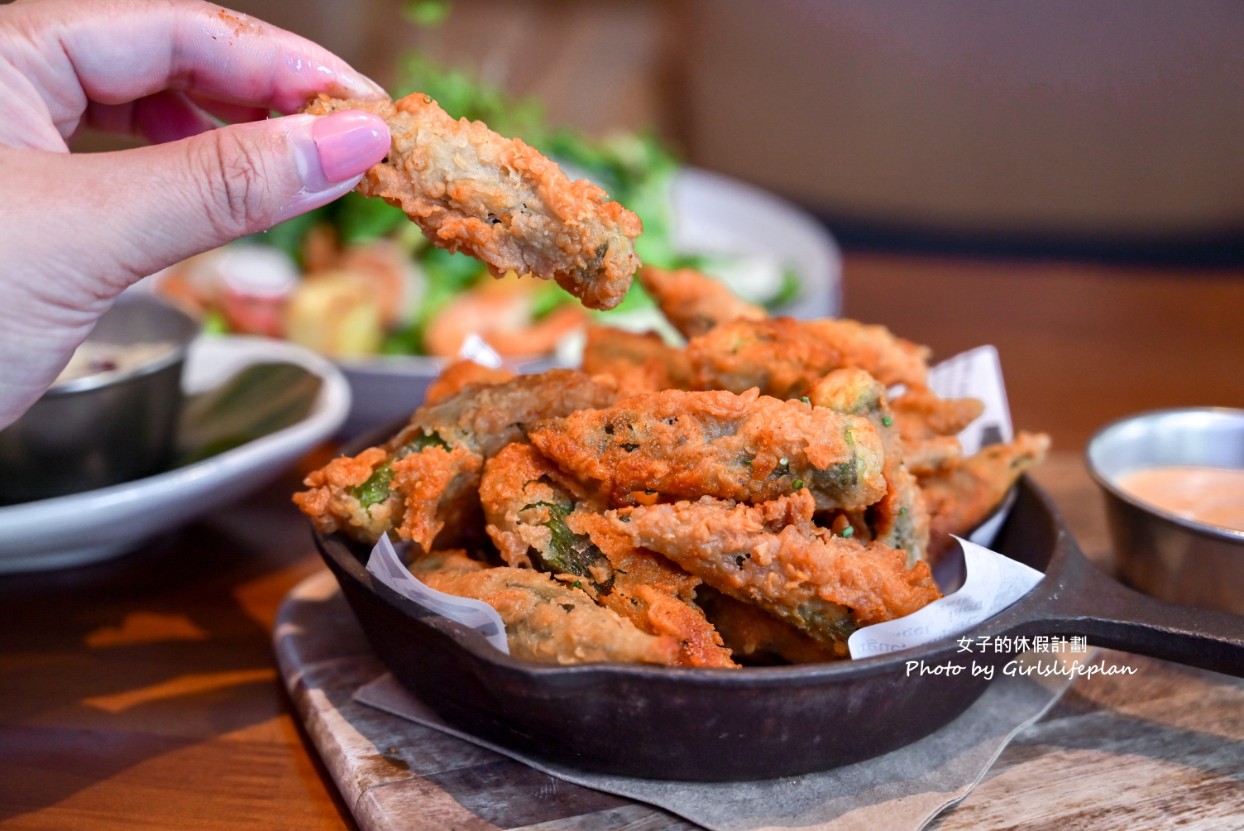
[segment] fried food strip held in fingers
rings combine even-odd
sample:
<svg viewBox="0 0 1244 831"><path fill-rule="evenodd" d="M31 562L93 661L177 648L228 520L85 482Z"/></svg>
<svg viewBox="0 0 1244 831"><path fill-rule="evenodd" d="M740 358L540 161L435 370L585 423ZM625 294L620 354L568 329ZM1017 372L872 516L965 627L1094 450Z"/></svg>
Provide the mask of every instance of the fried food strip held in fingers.
<svg viewBox="0 0 1244 831"><path fill-rule="evenodd" d="M362 110L381 116L391 128L392 146L387 158L369 170L356 189L365 196L377 196L402 209L437 247L468 253L485 263L496 277L510 272L552 279L592 309L610 309L618 304L629 288L639 263L632 244L643 228L639 217L609 199L601 188L586 180L571 181L556 164L519 139L505 139L480 122L451 118L431 97L418 92L395 101L333 99L321 94L304 111L317 116L345 110Z"/></svg>

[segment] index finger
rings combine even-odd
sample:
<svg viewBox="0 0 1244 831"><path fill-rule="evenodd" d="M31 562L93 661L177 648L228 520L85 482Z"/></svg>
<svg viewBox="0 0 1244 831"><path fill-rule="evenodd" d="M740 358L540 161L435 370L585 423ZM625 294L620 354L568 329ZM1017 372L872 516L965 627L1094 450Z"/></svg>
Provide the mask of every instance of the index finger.
<svg viewBox="0 0 1244 831"><path fill-rule="evenodd" d="M322 91L338 97L384 98L384 91L337 56L308 40L250 16L207 3L184 0L128 0L118 3L49 0L9 8L36 36L45 68L35 73L50 106L73 106L72 90L64 89L65 78L75 79L85 98L109 105L132 101L166 89L188 91L252 107L263 107L285 113L294 112ZM55 66L58 53L69 66ZM50 73L46 67L49 57L53 62ZM78 114L59 113L72 119Z"/></svg>

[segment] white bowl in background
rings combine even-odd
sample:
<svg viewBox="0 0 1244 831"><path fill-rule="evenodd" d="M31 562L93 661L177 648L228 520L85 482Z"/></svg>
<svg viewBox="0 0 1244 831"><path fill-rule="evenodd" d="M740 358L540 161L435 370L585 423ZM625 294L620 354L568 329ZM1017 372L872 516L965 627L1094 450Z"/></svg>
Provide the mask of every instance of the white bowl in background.
<svg viewBox="0 0 1244 831"><path fill-rule="evenodd" d="M233 336L200 336L189 347L182 387L190 394L214 388L243 368L258 363L284 362L296 364L319 376L322 383L310 413L300 422L193 464L129 482L75 494L0 507L0 572L23 572L76 566L119 556L180 525L218 509L272 481L302 455L338 432L350 409L350 387L343 374L331 361L293 344L262 338Z"/></svg>

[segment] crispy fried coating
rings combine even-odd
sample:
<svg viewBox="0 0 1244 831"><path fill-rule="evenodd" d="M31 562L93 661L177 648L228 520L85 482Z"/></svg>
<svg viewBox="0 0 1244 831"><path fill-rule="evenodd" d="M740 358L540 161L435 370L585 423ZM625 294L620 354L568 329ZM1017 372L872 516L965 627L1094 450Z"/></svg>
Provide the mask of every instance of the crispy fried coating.
<svg viewBox="0 0 1244 831"><path fill-rule="evenodd" d="M844 365L842 354L833 344L814 336L801 321L780 317L761 321L739 320L723 324L687 342L686 353L692 376L693 387L697 389L723 389L735 392L756 388L763 394L779 398L796 398L806 395L813 384L827 373Z"/></svg>
<svg viewBox="0 0 1244 831"><path fill-rule="evenodd" d="M603 190L587 180L571 181L552 161L518 139L505 139L480 122L452 119L431 97L418 92L395 101L342 100L320 95L304 111L317 115L346 110L363 110L381 116L389 125L393 142L387 158L369 170L356 189L364 195L379 197L405 211L435 245L453 251L463 251L483 261L496 277L511 272L552 279L591 308L606 309L616 306L628 289L639 263L632 244L643 228L638 217L607 197Z"/></svg>
<svg viewBox="0 0 1244 831"><path fill-rule="evenodd" d="M718 632L694 601L701 581L664 557L633 545L628 536L619 533L601 513L588 509L577 509L567 518L568 526L574 533L584 535L607 557L613 569L614 579L609 591L597 595L597 601L627 618L645 631L673 636L680 645L679 665L727 668L737 666Z"/></svg>
<svg viewBox="0 0 1244 831"><path fill-rule="evenodd" d="M402 430L381 448L368 448L350 460L336 459L304 480L308 490L294 495L294 501L323 533L341 531L364 542L373 542L389 530L429 551L447 526L454 536L440 541L441 545L466 541L476 525L472 519L480 514L478 490L484 462L508 444L525 440L526 428L535 421L613 402L615 390L575 370L559 370L517 376L505 382L468 384L450 398L420 407Z"/></svg>
<svg viewBox="0 0 1244 831"><path fill-rule="evenodd" d="M660 556L636 549L599 521L603 517L589 509L576 511L576 497L557 468L530 445L517 443L509 445L487 462L479 490L489 534L508 565L532 567L583 589L589 596L649 634L671 636L679 643L679 665L728 667L735 666L717 633L693 601L698 580Z"/></svg>
<svg viewBox="0 0 1244 831"><path fill-rule="evenodd" d="M736 599L705 585L697 593L697 601L737 661L749 664L765 664L786 663L797 664L833 661L848 657L847 643L839 641L831 645L823 644L800 630L754 605Z"/></svg>
<svg viewBox="0 0 1244 831"><path fill-rule="evenodd" d="M736 295L723 283L695 269L664 269L653 266L643 266L638 275L640 283L657 304L664 316L676 330L688 339L704 334L719 325L737 319L761 320L769 317L764 308L744 300Z"/></svg>
<svg viewBox="0 0 1244 831"><path fill-rule="evenodd" d="M924 562L908 567L904 553L884 545L837 537L811 523L816 502L803 491L780 499L752 506L706 497L699 500L614 510L607 514L616 529L629 535L633 544L661 553L724 594L755 604L831 647L845 640L854 629L909 614L941 596Z"/></svg>
<svg viewBox="0 0 1244 831"><path fill-rule="evenodd" d="M926 559L931 531L930 518L923 494L916 477L906 468L900 459L887 460L884 472L887 484L887 492L875 505L868 507L867 516L874 541L895 549L901 549L907 553L909 566Z"/></svg>
<svg viewBox="0 0 1244 831"><path fill-rule="evenodd" d="M627 395L671 389L689 389L691 385L691 374L685 351L669 345L657 332L638 333L611 326L591 325L586 328L586 338L582 360L582 369L591 375L604 374L615 378L620 389Z"/></svg>
<svg viewBox="0 0 1244 831"><path fill-rule="evenodd" d="M293 501L310 519L319 533L330 534L341 531L354 538L373 542L394 525L394 511L400 511L400 502L381 499L370 503L362 493L362 488L376 473L377 469L387 465L388 455L382 447L371 447L352 457L337 457L305 477L304 484L308 489L294 494Z"/></svg>
<svg viewBox="0 0 1244 831"><path fill-rule="evenodd" d="M430 557L417 559L411 566L412 573L432 588L451 594L481 600L496 609L505 625L508 643L512 656L543 662L570 664L601 661L617 661L669 665L675 664L679 656L678 644L671 636L647 634L613 612L598 605L583 591L555 580L550 575L528 569L505 566L485 568L463 556L438 553Z"/></svg>
<svg viewBox="0 0 1244 831"><path fill-rule="evenodd" d="M948 535L967 536L989 517L1021 475L1042 461L1049 449L1050 441L1046 434L1021 432L1012 441L987 446L975 454L961 459L956 463L942 467L930 476L918 478L930 516L931 532L929 559L934 563L953 542Z"/></svg>
<svg viewBox="0 0 1244 831"><path fill-rule="evenodd" d="M856 367L867 371L885 386L900 384L924 386L927 380L928 349L893 335L887 328L844 319L804 320L782 317L759 320L737 320L725 323L689 341L687 351L696 388L742 391L756 386L764 394L780 398L796 398L807 395L810 389L829 372L845 367Z"/></svg>
<svg viewBox="0 0 1244 831"><path fill-rule="evenodd" d="M853 529L866 531L868 539L908 552L909 563L925 559L930 531L928 513L915 476L908 469L904 446L895 421L885 386L865 370L853 366L832 371L814 385L809 393L810 403L844 413L866 417L881 436L885 450L884 474L887 487L886 494L876 503L868 507L862 520L858 517L849 518Z"/></svg>
<svg viewBox="0 0 1244 831"><path fill-rule="evenodd" d="M583 536L567 529L566 518L575 508L576 500L559 469L530 444L516 442L507 446L487 461L478 491L487 523L486 530L504 561L511 566L528 567L573 579L586 577L599 591L612 585L614 576L609 561Z"/></svg>
<svg viewBox="0 0 1244 831"><path fill-rule="evenodd" d="M974 398L942 398L928 388L909 388L890 402L894 420L901 436L909 443L941 436L952 436L957 434L978 418L984 410L984 402Z"/></svg>
<svg viewBox="0 0 1244 831"><path fill-rule="evenodd" d="M895 424L885 386L867 371L856 367L845 367L830 372L812 384L807 394L809 402L816 407L824 407L839 413L864 417L869 420L882 438L887 459L901 457L900 437Z"/></svg>
<svg viewBox="0 0 1244 831"><path fill-rule="evenodd" d="M917 476L924 477L932 475L938 471L958 463L964 456L963 446L956 435L934 436L926 439L914 440L900 440L901 455L908 470Z"/></svg>
<svg viewBox="0 0 1244 831"><path fill-rule="evenodd" d="M505 382L513 378L515 373L505 369L489 367L467 359L458 359L449 363L429 385L425 394L424 404L437 404L459 393L469 384L493 384Z"/></svg>
<svg viewBox="0 0 1244 831"><path fill-rule="evenodd" d="M707 495L756 504L806 487L819 508L855 508L872 504L885 493L881 439L867 419L844 415L796 401L783 401L749 392L739 395L727 391L665 391L627 398L613 407L580 411L535 425L528 434L532 443L567 472L599 489L611 505L627 505L652 501L694 498Z"/></svg>
<svg viewBox="0 0 1244 831"><path fill-rule="evenodd" d="M468 384L456 394L446 399L426 404L417 410L406 427L386 444L393 452L424 436L432 436L451 446L465 446L487 457L494 455L506 445L523 439L529 426L544 419L568 414L579 410L607 406L617 399L615 387L578 370L554 369L535 374L522 374L503 382Z"/></svg>

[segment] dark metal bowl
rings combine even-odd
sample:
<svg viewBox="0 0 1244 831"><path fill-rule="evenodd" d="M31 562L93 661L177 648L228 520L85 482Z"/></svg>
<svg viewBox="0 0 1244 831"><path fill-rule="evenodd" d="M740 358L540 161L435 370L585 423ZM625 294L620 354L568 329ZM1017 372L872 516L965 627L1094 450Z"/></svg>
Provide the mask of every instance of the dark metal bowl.
<svg viewBox="0 0 1244 831"><path fill-rule="evenodd" d="M988 681L971 673L970 663L1008 660L1007 653L963 654L955 638L887 656L825 664L731 670L657 667L603 663L563 667L515 659L490 648L480 634L428 612L371 578L364 566L367 548L338 535L315 535L316 543L376 652L394 675L447 721L471 733L517 750L588 770L633 776L706 781L722 781L795 775L859 761L901 747L937 730L963 712L984 690ZM1037 589L967 635L1081 635L1098 645L1131 650L1223 671L1244 672L1244 618L1170 606L1121 586L1094 568L1080 553L1045 494L1025 478L1018 486L1014 507L994 546L998 551L1047 573ZM920 675L910 670L913 660L932 666L963 667L957 675Z"/></svg>
<svg viewBox="0 0 1244 831"><path fill-rule="evenodd" d="M1086 454L1089 471L1104 492L1117 571L1122 580L1146 593L1170 601L1244 614L1244 530L1236 530L1195 521L1142 501L1118 486L1121 477L1140 469L1164 466L1205 466L1244 469L1244 409L1201 407L1152 411L1125 418L1104 427L1091 439Z"/></svg>

